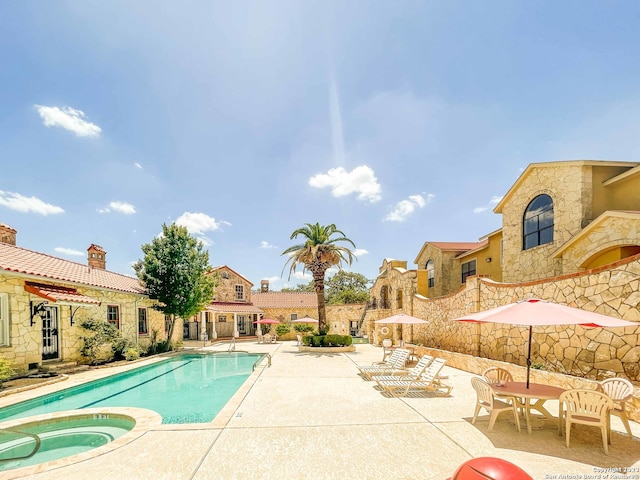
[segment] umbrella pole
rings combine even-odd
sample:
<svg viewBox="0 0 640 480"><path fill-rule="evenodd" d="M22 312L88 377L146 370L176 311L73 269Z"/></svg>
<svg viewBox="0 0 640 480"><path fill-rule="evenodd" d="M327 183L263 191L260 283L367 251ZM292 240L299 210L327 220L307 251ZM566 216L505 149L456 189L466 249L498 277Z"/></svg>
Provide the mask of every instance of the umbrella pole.
<svg viewBox="0 0 640 480"><path fill-rule="evenodd" d="M530 377L531 355L532 333L532 327L530 324L529 329L528 351L527 359L526 386L527 390L529 387L530 381Z"/></svg>

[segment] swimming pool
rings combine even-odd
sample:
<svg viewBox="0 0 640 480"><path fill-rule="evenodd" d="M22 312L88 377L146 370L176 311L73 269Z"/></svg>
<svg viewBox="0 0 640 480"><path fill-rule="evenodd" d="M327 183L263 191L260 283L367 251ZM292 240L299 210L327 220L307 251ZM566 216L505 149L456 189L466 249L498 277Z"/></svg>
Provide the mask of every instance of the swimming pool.
<svg viewBox="0 0 640 480"><path fill-rule="evenodd" d="M182 354L151 365L115 375L9 406L0 409L0 421L54 412L95 407L134 407L154 410L162 416L162 423L169 424L200 423L210 422L250 375L256 365L265 355L235 352L226 354Z"/></svg>

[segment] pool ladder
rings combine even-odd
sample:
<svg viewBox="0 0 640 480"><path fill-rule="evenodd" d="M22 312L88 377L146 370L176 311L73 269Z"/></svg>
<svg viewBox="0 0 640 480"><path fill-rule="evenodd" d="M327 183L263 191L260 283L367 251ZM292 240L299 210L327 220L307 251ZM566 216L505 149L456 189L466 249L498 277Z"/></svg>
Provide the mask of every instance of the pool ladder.
<svg viewBox="0 0 640 480"><path fill-rule="evenodd" d="M6 458L0 458L0 462L4 462L29 458L36 454L40 448L41 444L41 440L39 436L34 434L29 433L16 430L6 429L0 429L0 434L6 434L23 435L27 437L30 437L34 440L35 444L33 451L28 454L14 457ZM4 443L0 438L0 454L5 448L1 445ZM18 438L14 441L18 441L19 437Z"/></svg>
<svg viewBox="0 0 640 480"><path fill-rule="evenodd" d="M235 337L232 337L231 341L229 345L228 352L230 353L236 351L236 342Z"/></svg>

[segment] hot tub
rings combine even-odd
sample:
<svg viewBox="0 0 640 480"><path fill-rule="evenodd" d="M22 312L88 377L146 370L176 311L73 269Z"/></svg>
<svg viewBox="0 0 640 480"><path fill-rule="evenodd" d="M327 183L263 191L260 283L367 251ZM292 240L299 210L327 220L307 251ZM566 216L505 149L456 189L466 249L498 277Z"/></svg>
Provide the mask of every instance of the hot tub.
<svg viewBox="0 0 640 480"><path fill-rule="evenodd" d="M12 471L18 473L15 469L20 469L20 473L34 473L92 457L106 452L132 440L141 434L143 428L155 424L161 424L161 416L151 410L132 408L94 408L61 412L0 423L0 472Z"/></svg>

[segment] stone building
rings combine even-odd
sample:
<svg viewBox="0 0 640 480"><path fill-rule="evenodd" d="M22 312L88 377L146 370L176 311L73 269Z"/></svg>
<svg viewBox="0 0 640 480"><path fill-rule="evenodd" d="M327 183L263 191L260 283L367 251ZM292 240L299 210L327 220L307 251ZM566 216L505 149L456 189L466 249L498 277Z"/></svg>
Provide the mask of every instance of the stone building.
<svg viewBox="0 0 640 480"><path fill-rule="evenodd" d="M317 295L313 292L281 292L269 291L269 280L261 280L261 291L253 293L253 303L262 310L265 318L272 318L287 324L304 316L317 319L318 315ZM365 308L365 304L351 304L347 305L326 305L327 324L329 328L329 333L341 335L355 335L361 322Z"/></svg>
<svg viewBox="0 0 640 480"><path fill-rule="evenodd" d="M105 319L117 327L125 338L143 346L149 343L151 334L154 330L159 333L158 339L166 338L164 315L151 308L153 302L144 295L138 279L106 270L106 252L98 245L91 245L88 249L87 263L83 264L28 250L16 245L16 230L0 223L0 354L11 361L16 370L25 371L49 364L79 361L81 344L80 337L86 333L78 326L86 319Z"/></svg>
<svg viewBox="0 0 640 480"><path fill-rule="evenodd" d="M256 334L256 326L253 322L262 317L263 311L257 306L252 303L252 282L226 265L221 265L210 270L209 274L216 277L216 286L213 299L206 309L185 323L184 334L184 339L198 339L205 340L210 339L253 336Z"/></svg>
<svg viewBox="0 0 640 480"><path fill-rule="evenodd" d="M394 339L411 337L414 342L444 349L522 363L522 347L526 342L517 328L499 330L494 326L482 326L482 335L474 334L467 325L454 324L450 319L526 298L536 297L634 321L640 320L640 162L577 160L530 164L495 207L494 212L502 215L502 227L475 242L425 242L415 259L416 269L408 270L405 261L385 259L371 291L371 301L362 328L378 342L383 338L373 321L401 311L431 321L428 326L420 326L405 332L390 332ZM605 329L587 333L575 328L569 337L563 328L549 328L538 334L541 344L533 349L537 360L554 371L597 377L620 375L640 381L640 348L638 344L639 329L628 327L622 332L610 332Z"/></svg>

